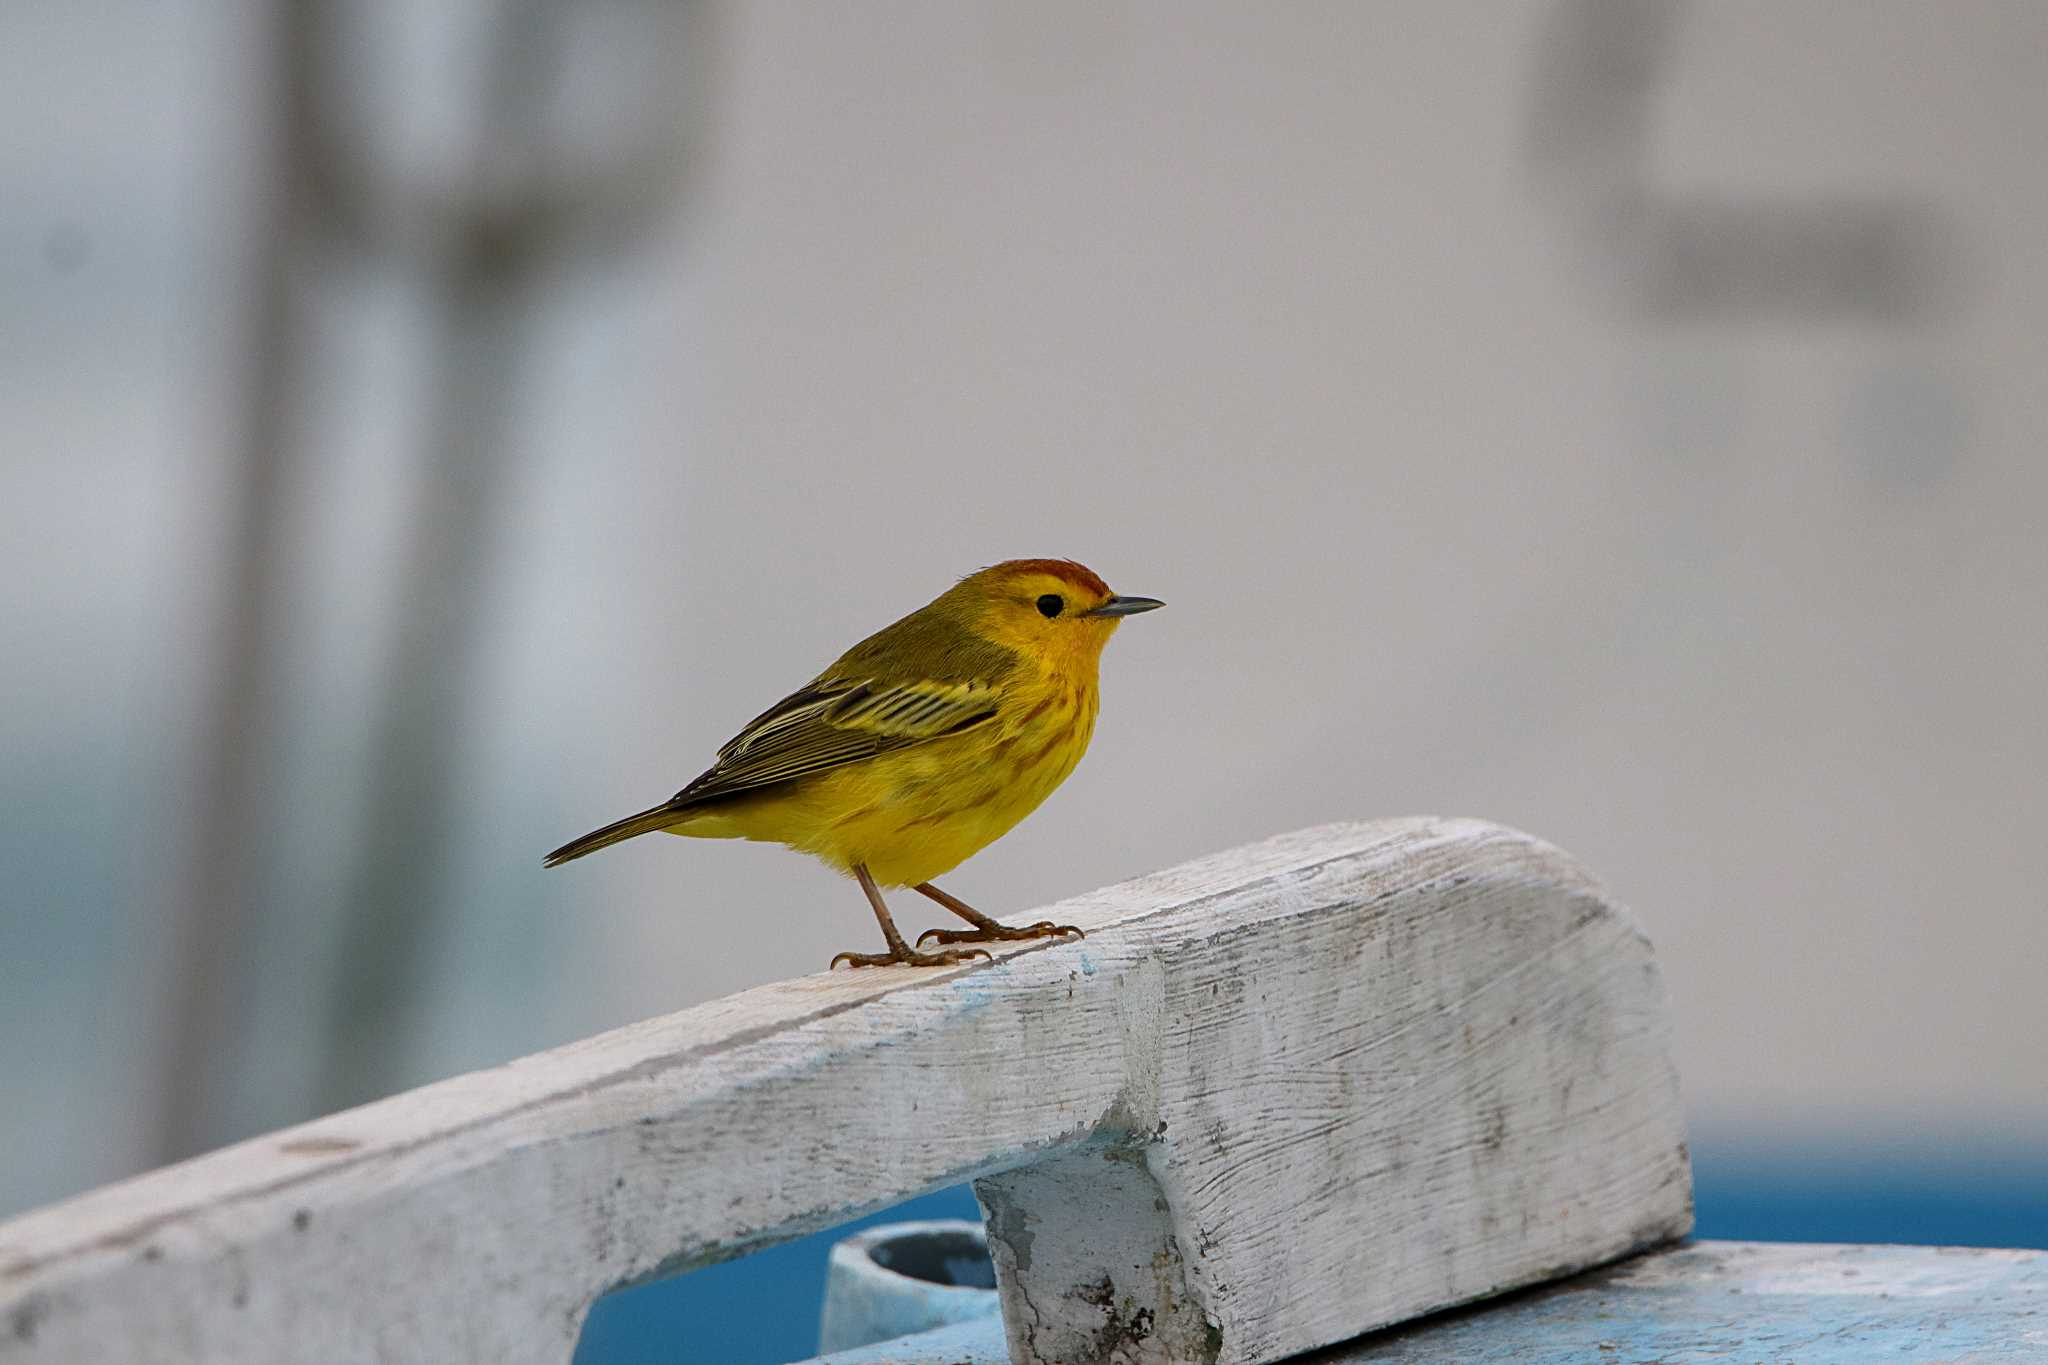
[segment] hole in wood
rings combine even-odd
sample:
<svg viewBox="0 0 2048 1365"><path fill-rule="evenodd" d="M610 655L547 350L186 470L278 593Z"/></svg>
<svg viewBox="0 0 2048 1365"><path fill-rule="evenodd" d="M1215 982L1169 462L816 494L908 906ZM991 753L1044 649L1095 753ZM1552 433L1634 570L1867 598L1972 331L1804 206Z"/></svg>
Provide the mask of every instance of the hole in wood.
<svg viewBox="0 0 2048 1365"><path fill-rule="evenodd" d="M779 1365L818 1355L830 1255L836 1243L869 1228L918 1220L980 1220L981 1212L969 1187L961 1185L922 1196L868 1216L770 1248L654 1282L612 1292L597 1300L587 1315L572 1365ZM966 1290L913 1276L943 1295L966 1295ZM985 1283L993 1284L983 1237L975 1237L975 1251L983 1258ZM913 1256L922 1268L931 1269L928 1257ZM890 1273L911 1276L908 1269L892 1269Z"/></svg>

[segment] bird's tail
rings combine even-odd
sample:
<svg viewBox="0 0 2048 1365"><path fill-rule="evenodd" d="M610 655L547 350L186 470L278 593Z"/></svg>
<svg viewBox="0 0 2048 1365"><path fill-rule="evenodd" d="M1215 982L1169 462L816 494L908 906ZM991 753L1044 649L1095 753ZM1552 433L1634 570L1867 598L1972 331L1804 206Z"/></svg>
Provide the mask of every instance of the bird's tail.
<svg viewBox="0 0 2048 1365"><path fill-rule="evenodd" d="M553 867L639 835L669 827L680 822L685 816L671 804L664 804L622 819L572 841L546 855L543 866Z"/></svg>

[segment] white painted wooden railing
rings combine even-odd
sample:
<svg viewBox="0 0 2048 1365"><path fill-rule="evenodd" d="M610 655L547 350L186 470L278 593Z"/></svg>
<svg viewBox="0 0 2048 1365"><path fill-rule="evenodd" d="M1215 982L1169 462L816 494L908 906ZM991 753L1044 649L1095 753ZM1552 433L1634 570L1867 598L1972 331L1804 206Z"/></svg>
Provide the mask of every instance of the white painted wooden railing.
<svg viewBox="0 0 2048 1365"><path fill-rule="evenodd" d="M963 968L842 970L766 987L266 1136L0 1224L0 1360L50 1362L394 1362L562 1365L588 1308L606 1290L818 1229L923 1191L971 1178L987 1214L1013 1361L1265 1362L1681 1237L1691 1226L1690 1181L1665 1002L1650 947L1627 916L1571 858L1527 836L1476 821L1412 819L1319 828L1253 845L1081 897L1044 912L1087 929L1085 941L1018 945Z"/></svg>

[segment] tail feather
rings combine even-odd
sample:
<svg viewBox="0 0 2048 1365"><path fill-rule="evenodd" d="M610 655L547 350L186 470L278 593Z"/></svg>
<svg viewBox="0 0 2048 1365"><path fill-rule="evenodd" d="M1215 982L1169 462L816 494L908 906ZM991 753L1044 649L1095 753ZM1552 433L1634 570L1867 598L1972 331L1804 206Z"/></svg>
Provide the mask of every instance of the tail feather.
<svg viewBox="0 0 2048 1365"><path fill-rule="evenodd" d="M664 804L622 819L572 841L546 855L543 865L551 868L639 835L663 829L678 823L683 814L670 804Z"/></svg>

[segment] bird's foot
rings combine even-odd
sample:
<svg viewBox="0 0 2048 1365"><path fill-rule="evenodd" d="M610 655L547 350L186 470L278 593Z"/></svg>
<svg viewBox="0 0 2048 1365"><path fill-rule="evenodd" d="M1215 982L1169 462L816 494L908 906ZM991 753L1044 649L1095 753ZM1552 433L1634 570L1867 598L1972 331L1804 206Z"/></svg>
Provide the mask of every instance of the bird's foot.
<svg viewBox="0 0 2048 1365"><path fill-rule="evenodd" d="M941 944L980 943L1070 936L1078 940L1086 935L1077 926L1056 924L1050 921L1040 921L1029 926L1013 927L993 923L964 930L932 929L919 936L917 947L922 948L928 940Z"/></svg>
<svg viewBox="0 0 2048 1365"><path fill-rule="evenodd" d="M903 965L933 967L955 965L978 958L992 960L990 953L983 949L950 949L929 953L907 948L896 951L875 953L842 952L834 956L827 970L833 970L843 962L852 967Z"/></svg>

